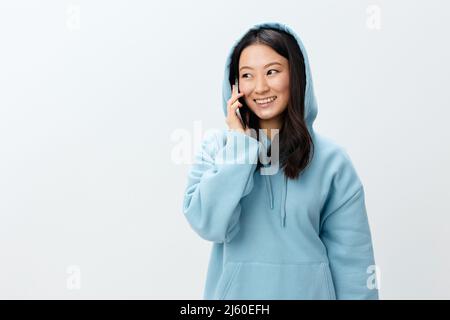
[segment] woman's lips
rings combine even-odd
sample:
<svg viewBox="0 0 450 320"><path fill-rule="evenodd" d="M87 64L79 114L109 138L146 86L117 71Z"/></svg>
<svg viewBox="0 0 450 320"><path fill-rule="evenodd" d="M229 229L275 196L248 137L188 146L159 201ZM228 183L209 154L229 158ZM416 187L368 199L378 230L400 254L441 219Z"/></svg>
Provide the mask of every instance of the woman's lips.
<svg viewBox="0 0 450 320"><path fill-rule="evenodd" d="M259 103L255 101L256 105L262 108L265 108L269 107L276 101L277 97L275 97L275 99L270 102L262 104Z"/></svg>

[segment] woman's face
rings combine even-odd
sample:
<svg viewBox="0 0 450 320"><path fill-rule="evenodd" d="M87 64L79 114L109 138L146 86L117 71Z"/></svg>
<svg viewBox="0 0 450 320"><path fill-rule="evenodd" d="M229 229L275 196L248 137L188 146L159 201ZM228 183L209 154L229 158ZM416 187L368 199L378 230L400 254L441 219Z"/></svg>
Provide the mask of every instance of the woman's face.
<svg viewBox="0 0 450 320"><path fill-rule="evenodd" d="M268 120L277 118L281 115L288 105L290 93L289 84L289 67L288 60L279 54L269 46L261 44L254 44L245 48L242 52L239 61L239 88L240 92L244 93L244 99L249 108L262 120ZM267 105L261 105L255 100L276 97L275 100Z"/></svg>

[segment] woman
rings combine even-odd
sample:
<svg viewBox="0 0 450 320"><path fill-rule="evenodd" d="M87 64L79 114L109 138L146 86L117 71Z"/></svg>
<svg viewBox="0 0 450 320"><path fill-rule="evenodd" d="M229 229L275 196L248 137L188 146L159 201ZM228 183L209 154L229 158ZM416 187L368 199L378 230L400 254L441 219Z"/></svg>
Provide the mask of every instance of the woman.
<svg viewBox="0 0 450 320"><path fill-rule="evenodd" d="M203 238L213 242L203 299L378 299L378 288L373 283L374 254L366 210L363 186L345 149L314 131L312 125L318 112L307 54L298 35L285 24L270 22L255 25L235 43L227 58L223 88L223 108L228 128L205 138L190 171L184 197L183 212L192 228ZM238 83L240 93L233 85Z"/></svg>

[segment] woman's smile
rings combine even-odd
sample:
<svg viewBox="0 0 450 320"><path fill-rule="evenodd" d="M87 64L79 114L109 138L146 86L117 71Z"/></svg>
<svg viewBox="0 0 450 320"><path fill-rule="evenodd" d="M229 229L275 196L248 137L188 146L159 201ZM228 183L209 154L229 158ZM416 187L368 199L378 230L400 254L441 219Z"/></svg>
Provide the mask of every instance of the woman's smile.
<svg viewBox="0 0 450 320"><path fill-rule="evenodd" d="M272 106L277 97L275 96L265 99L256 99L254 100L257 105L262 108L266 108Z"/></svg>

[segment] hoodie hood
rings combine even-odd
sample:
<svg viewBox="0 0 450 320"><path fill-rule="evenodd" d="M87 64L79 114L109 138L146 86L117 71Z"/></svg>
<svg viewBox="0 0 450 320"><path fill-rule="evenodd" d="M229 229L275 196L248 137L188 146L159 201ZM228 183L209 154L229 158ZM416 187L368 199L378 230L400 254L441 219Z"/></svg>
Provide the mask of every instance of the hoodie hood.
<svg viewBox="0 0 450 320"><path fill-rule="evenodd" d="M266 27L273 28L289 33L295 38L298 44L304 58L306 80L305 93L305 122L311 136L313 136L313 123L317 115L318 109L316 99L314 92L309 61L307 53L301 40L297 33L293 31L290 27L285 24L276 22L266 22L253 25L247 32L251 30L255 30ZM234 43L227 56L223 81L222 92L223 99L222 104L224 115L227 116L227 102L231 96L231 86L229 82L230 66L233 51L236 46L246 34L242 34ZM285 175L282 186L282 203L280 215L280 220L283 227L285 226L286 212L286 197L288 185L288 180ZM263 179L265 183L270 208L274 211L274 198L272 185L270 175L264 175ZM266 150L270 147L271 141L265 134L264 131L261 131L261 138Z"/></svg>
<svg viewBox="0 0 450 320"><path fill-rule="evenodd" d="M305 121L311 135L313 134L313 130L312 126L318 111L317 104L314 92L308 55L300 38L290 27L285 24L276 22L265 22L263 23L256 24L247 31L261 29L259 28L269 27L284 31L292 35L296 39L304 58L306 79L305 96ZM227 116L227 102L231 96L231 86L229 82L230 66L233 51L237 44L240 42L244 35L240 36L234 43L227 56L225 67L222 90L222 95L223 99L222 104L224 115Z"/></svg>

